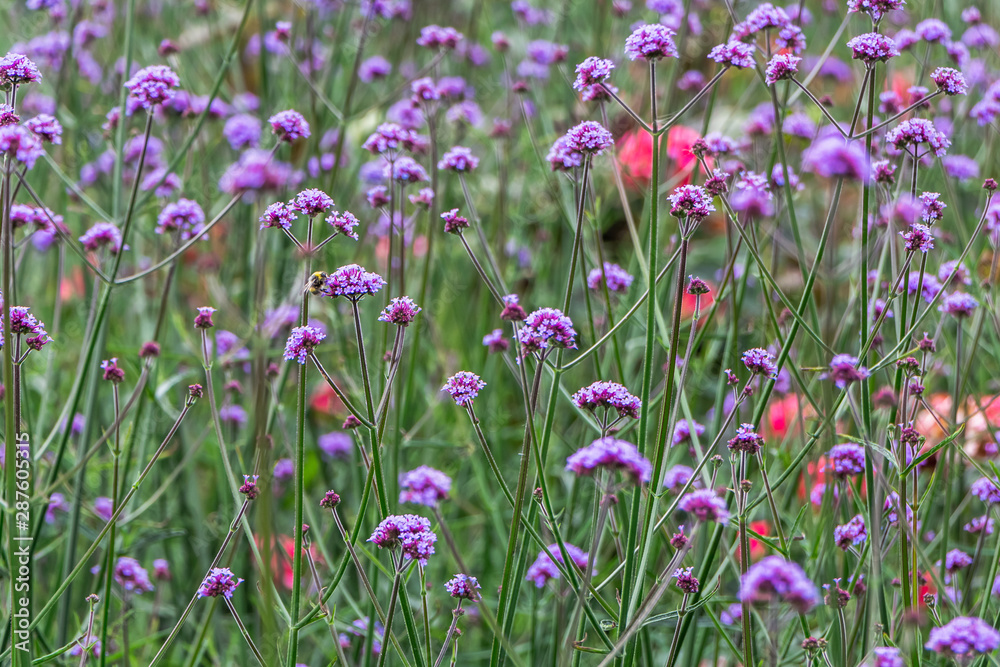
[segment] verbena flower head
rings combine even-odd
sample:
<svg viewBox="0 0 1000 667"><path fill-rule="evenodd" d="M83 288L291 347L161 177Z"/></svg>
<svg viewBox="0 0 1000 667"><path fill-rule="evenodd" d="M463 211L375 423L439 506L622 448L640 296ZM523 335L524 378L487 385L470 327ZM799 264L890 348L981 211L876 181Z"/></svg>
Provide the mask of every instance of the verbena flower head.
<svg viewBox="0 0 1000 667"><path fill-rule="evenodd" d="M847 0L848 11L854 13L867 13L871 17L873 21L877 22L886 14L892 11L900 9L905 5L904 0Z"/></svg>
<svg viewBox="0 0 1000 667"><path fill-rule="evenodd" d="M559 310L552 308L541 308L532 312L524 321L524 325L517 334L525 354L536 353L543 353L554 347L576 349L576 332L573 328L572 321Z"/></svg>
<svg viewBox="0 0 1000 667"><path fill-rule="evenodd" d="M450 394L457 405L462 406L470 405L478 395L479 391L486 386L485 382L481 380L479 376L474 373L467 371L460 371L448 379L442 389Z"/></svg>
<svg viewBox="0 0 1000 667"><path fill-rule="evenodd" d="M861 143L857 141L847 142L835 132L822 133L802 154L802 168L825 178L843 177L854 180L865 180L869 178L870 168L868 159Z"/></svg>
<svg viewBox="0 0 1000 667"><path fill-rule="evenodd" d="M364 149L374 154L394 154L401 150L413 147L414 133L395 123L383 123L377 127L376 131L368 137L362 145Z"/></svg>
<svg viewBox="0 0 1000 667"><path fill-rule="evenodd" d="M444 229L446 233L455 234L461 234L463 230L470 226L468 219L463 216L459 215L459 209L455 208L440 214L445 223Z"/></svg>
<svg viewBox="0 0 1000 667"><path fill-rule="evenodd" d="M739 596L739 600L754 603L786 603L803 614L819 603L819 594L815 586L796 563L790 562L777 555L766 557L749 567L748 571L741 576Z"/></svg>
<svg viewBox="0 0 1000 667"><path fill-rule="evenodd" d="M107 246L113 253L118 253L122 248L122 236L121 231L117 226L112 223L106 222L98 222L78 238L80 242L87 251L95 251Z"/></svg>
<svg viewBox="0 0 1000 667"><path fill-rule="evenodd" d="M488 348L489 353L494 354L504 352L509 348L509 343L502 329L497 328L492 331L483 337L482 344Z"/></svg>
<svg viewBox="0 0 1000 667"><path fill-rule="evenodd" d="M382 322L398 325L404 327L408 326L422 309L408 296L399 297L393 298L380 315L378 320Z"/></svg>
<svg viewBox="0 0 1000 667"><path fill-rule="evenodd" d="M705 433L705 426L692 420L684 419L679 419L675 425L672 437L672 447L681 444L691 441L692 432L699 437Z"/></svg>
<svg viewBox="0 0 1000 667"><path fill-rule="evenodd" d="M877 62L884 62L893 57L900 55L895 43L891 38L880 33L872 32L856 36L848 41L847 46L852 50L852 58L861 61L870 66Z"/></svg>
<svg viewBox="0 0 1000 667"><path fill-rule="evenodd" d="M255 116L248 114L238 114L228 118L223 128L223 135L233 150L239 150L247 148L256 148L259 144L262 131L261 121Z"/></svg>
<svg viewBox="0 0 1000 667"><path fill-rule="evenodd" d="M284 359L287 361L296 361L300 364L305 364L306 360L311 352L325 339L326 334L314 326L304 326L293 328L289 337L286 342L284 353Z"/></svg>
<svg viewBox="0 0 1000 667"><path fill-rule="evenodd" d="M961 72L952 68L943 67L939 67L932 72L931 77L932 81L947 95L951 96L956 95L966 95L968 88L965 77Z"/></svg>
<svg viewBox="0 0 1000 667"><path fill-rule="evenodd" d="M946 572L952 573L965 568L972 564L973 560L969 554L959 549L953 549L946 554L945 565Z"/></svg>
<svg viewBox="0 0 1000 667"><path fill-rule="evenodd" d="M479 164L479 158L472 154L469 148L461 146L455 146L443 154L437 166L440 169L455 172L469 172L475 170Z"/></svg>
<svg viewBox="0 0 1000 667"><path fill-rule="evenodd" d="M463 600L468 600L474 602L481 600L480 587L477 578L462 574L457 574L444 585L451 597Z"/></svg>
<svg viewBox="0 0 1000 667"><path fill-rule="evenodd" d="M863 446L852 443L837 444L829 450L827 457L833 469L833 474L840 478L860 474L865 470L865 452Z"/></svg>
<svg viewBox="0 0 1000 667"><path fill-rule="evenodd" d="M668 198L671 205L671 214L677 217L685 217L696 222L700 221L716 210L712 202L712 196L703 186L689 185L683 185L676 188Z"/></svg>
<svg viewBox="0 0 1000 667"><path fill-rule="evenodd" d="M682 464L678 464L667 470L664 475L664 487L670 491L682 489L690 480L694 473L692 468Z"/></svg>
<svg viewBox="0 0 1000 667"><path fill-rule="evenodd" d="M426 518L410 514L387 516L378 526L368 540L381 549L394 549L399 546L405 560L416 560L422 565L426 565L428 557L435 553L434 544L438 538L431 530L430 521Z"/></svg>
<svg viewBox="0 0 1000 667"><path fill-rule="evenodd" d="M678 505L680 509L692 515L699 520L721 523L728 521L730 515L725 500L717 495L713 490L704 489L692 491L684 496Z"/></svg>
<svg viewBox="0 0 1000 667"><path fill-rule="evenodd" d="M899 232L900 236L904 239L904 249L909 252L920 252L925 254L930 250L934 248L934 236L929 226L919 223L912 223L908 230Z"/></svg>
<svg viewBox="0 0 1000 667"><path fill-rule="evenodd" d="M971 316L980 303L975 298L964 292L955 292L945 296L938 308L939 311L952 316L958 319L962 319Z"/></svg>
<svg viewBox="0 0 1000 667"><path fill-rule="evenodd" d="M672 575L676 580L675 584L679 589L688 594L693 594L698 592L700 585L698 579L694 576L692 566L687 568L677 569Z"/></svg>
<svg viewBox="0 0 1000 667"><path fill-rule="evenodd" d="M509 294L502 297L504 307L501 313L501 319L508 321L522 321L526 319L527 315L523 308L519 303L519 298L517 294Z"/></svg>
<svg viewBox="0 0 1000 667"><path fill-rule="evenodd" d="M114 579L126 591L136 595L154 590L154 587L149 578L147 570L142 567L137 560L131 557L125 556L118 558L114 570Z"/></svg>
<svg viewBox="0 0 1000 667"><path fill-rule="evenodd" d="M608 381L597 381L586 387L579 389L572 397L573 403L581 409L593 411L600 407L608 409L615 409L620 417L638 418L641 405L640 399L630 393L623 385Z"/></svg>
<svg viewBox="0 0 1000 667"><path fill-rule="evenodd" d="M841 549L846 551L851 546L856 546L863 543L867 538L867 531L863 516L859 514L854 517L846 524L837 526L834 530L834 540L836 545Z"/></svg>
<svg viewBox="0 0 1000 667"><path fill-rule="evenodd" d="M340 267L330 274L327 279L325 290L332 297L344 297L355 302L368 295L372 295L380 291L386 284L385 280L379 275L368 271L356 264L351 264Z"/></svg>
<svg viewBox="0 0 1000 667"><path fill-rule="evenodd" d="M440 501L447 499L452 485L452 479L442 472L422 464L417 468L401 474L399 478L400 491L399 502L417 504L433 507L437 506Z"/></svg>
<svg viewBox="0 0 1000 667"><path fill-rule="evenodd" d="M728 448L733 452L739 452L748 454L752 456L756 455L764 444L764 440L756 431L752 424L743 423L738 427L736 435L728 443Z"/></svg>
<svg viewBox="0 0 1000 667"><path fill-rule="evenodd" d="M932 192L922 192L919 198L921 205L921 219L925 222L932 223L942 219L944 209L948 206L940 200L940 194Z"/></svg>
<svg viewBox="0 0 1000 667"><path fill-rule="evenodd" d="M927 42L948 42L951 38L951 30L941 19L929 18L919 22L915 28L916 34L923 40Z"/></svg>
<svg viewBox="0 0 1000 667"><path fill-rule="evenodd" d="M914 149L921 144L926 143L936 156L944 156L947 152L950 142L934 125L930 120L920 118L906 119L886 133L886 141L901 150L913 145Z"/></svg>
<svg viewBox="0 0 1000 667"><path fill-rule="evenodd" d="M428 175L422 166L412 158L407 156L397 158L393 161L385 165L384 172L384 176L388 179L404 184L424 182L428 180Z"/></svg>
<svg viewBox="0 0 1000 667"><path fill-rule="evenodd" d="M6 88L27 83L37 83L42 77L35 63L23 54L9 52L0 59L0 88Z"/></svg>
<svg viewBox="0 0 1000 667"><path fill-rule="evenodd" d="M288 203L288 208L304 215L310 218L325 212L334 207L334 202L331 197L324 192L318 189L307 189L298 193L293 200Z"/></svg>
<svg viewBox="0 0 1000 667"><path fill-rule="evenodd" d="M963 527L965 531L973 534L977 534L984 530L985 530L987 536L993 533L995 528L995 523L993 519L987 515L982 515L984 516L977 517Z"/></svg>
<svg viewBox="0 0 1000 667"><path fill-rule="evenodd" d="M283 111L271 116L268 120L272 128L273 133L278 136L279 140L289 142L293 142L300 138L307 138L311 135L310 126L303 116L298 112L292 109Z"/></svg>
<svg viewBox="0 0 1000 667"><path fill-rule="evenodd" d="M346 236L356 241L360 240L358 234L355 229L360 223L358 219L349 211L339 212L336 211L325 219L339 234Z"/></svg>
<svg viewBox="0 0 1000 667"><path fill-rule="evenodd" d="M420 35L416 41L417 44L425 48L441 50L453 50L463 38L463 35L454 28L450 27L443 27L433 24L421 28Z"/></svg>
<svg viewBox="0 0 1000 667"><path fill-rule="evenodd" d="M722 65L730 66L738 68L752 68L755 64L755 59L754 57L756 49L754 45L739 41L731 41L715 46L709 53L708 58Z"/></svg>
<svg viewBox="0 0 1000 667"><path fill-rule="evenodd" d="M44 154L43 142L24 125L7 125L0 128L0 154L6 153L18 161L26 165L28 169L32 169L37 159Z"/></svg>
<svg viewBox="0 0 1000 667"><path fill-rule="evenodd" d="M782 28L791 24L791 17L782 7L775 7L771 2L764 2L756 7L747 15L746 19L733 27L733 36L729 39L734 39L742 41L755 34L771 28Z"/></svg>
<svg viewBox="0 0 1000 667"><path fill-rule="evenodd" d="M178 231L182 240L187 240L191 238L202 230L205 219L204 211L198 203L188 199L181 198L176 202L169 203L162 210L157 219L157 226L155 230L157 234Z"/></svg>
<svg viewBox="0 0 1000 667"><path fill-rule="evenodd" d="M778 35L775 39L775 46L779 49L783 49L797 55L803 52L806 47L806 40L802 29L794 24L790 24L780 29Z"/></svg>
<svg viewBox="0 0 1000 667"><path fill-rule="evenodd" d="M600 155L605 150L613 146L614 142L612 135L604 126L595 121L585 121L569 129L565 136L568 149L573 152L588 155Z"/></svg>
<svg viewBox="0 0 1000 667"><path fill-rule="evenodd" d="M605 468L609 470L619 470L634 481L644 483L649 481L652 469L651 463L639 453L634 444L611 437L606 437L594 441L589 445L578 450L567 458L566 469L580 476L593 474L598 468Z"/></svg>
<svg viewBox="0 0 1000 667"><path fill-rule="evenodd" d="M762 348L753 348L744 352L742 356L742 360L747 370L753 374L758 374L770 377L776 376L777 372L777 366L775 362L774 355Z"/></svg>
<svg viewBox="0 0 1000 667"><path fill-rule="evenodd" d="M970 660L977 655L988 654L1000 648L1000 633L988 623L979 618L973 617L958 617L941 627L937 627L930 630L928 641L923 645L928 649L944 656L951 657L963 662Z"/></svg>
<svg viewBox="0 0 1000 667"><path fill-rule="evenodd" d="M611 60L591 56L587 58L576 67L576 78L573 84L573 88L580 91L583 91L606 80L615 66Z"/></svg>
<svg viewBox="0 0 1000 667"><path fill-rule="evenodd" d="M550 579L558 579L560 575L559 570L545 551L540 551L536 559L528 569L525 579L534 582L537 588L542 588ZM589 554L572 544L564 542L567 554L576 566L582 570L586 570ZM548 549L559 563L565 563L564 558L558 544L549 544Z"/></svg>
<svg viewBox="0 0 1000 667"><path fill-rule="evenodd" d="M588 288L596 291L601 289L602 284L606 284L608 291L612 293L623 293L627 292L634 279L627 271L620 266L614 263L604 262L603 268L594 268L588 274L587 280Z"/></svg>
<svg viewBox="0 0 1000 667"><path fill-rule="evenodd" d="M235 576L229 568L212 568L200 586L197 593L199 598L210 597L216 598L221 595L227 599L231 599L234 591L238 585L244 581L244 580Z"/></svg>
<svg viewBox="0 0 1000 667"><path fill-rule="evenodd" d="M835 383L837 387L842 389L852 383L861 381L869 376L868 368L860 367L856 368L859 359L848 354L839 354L834 356L829 365L829 376Z"/></svg>
<svg viewBox="0 0 1000 667"><path fill-rule="evenodd" d="M102 378L107 381L118 384L124 381L125 375L124 370L119 367L117 358L113 358L102 361L100 366L102 371ZM12 323L12 329L14 328Z"/></svg>
<svg viewBox="0 0 1000 667"><path fill-rule="evenodd" d="M778 53L772 57L767 66L765 73L765 81L767 85L772 85L779 80L790 79L797 73L799 64L802 58L789 54Z"/></svg>
<svg viewBox="0 0 1000 667"><path fill-rule="evenodd" d="M871 667L905 667L904 663L899 650L894 647L877 647L873 649L873 661Z"/></svg>
<svg viewBox="0 0 1000 667"><path fill-rule="evenodd" d="M675 31L660 24L646 24L635 29L626 40L625 53L628 58L633 61L641 59L649 61L654 61L666 57L680 57L673 39Z"/></svg>
<svg viewBox="0 0 1000 667"><path fill-rule="evenodd" d="M130 95L140 103L146 110L150 110L154 107L172 98L175 94L172 89L177 87L180 82L179 78L169 67L161 65L153 65L140 70L123 85L129 90Z"/></svg>
<svg viewBox="0 0 1000 667"><path fill-rule="evenodd" d="M257 498L259 494L259 489L257 483L260 475L251 475L243 474L244 481L237 491L245 496L247 500L253 500Z"/></svg>
<svg viewBox="0 0 1000 667"><path fill-rule="evenodd" d="M194 320L194 327L197 329L209 329L214 327L213 315L217 308L205 306L196 308L198 312Z"/></svg>
<svg viewBox="0 0 1000 667"><path fill-rule="evenodd" d="M47 114L41 114L25 122L25 127L44 142L52 143L57 145L61 144L61 137L63 130L62 126L55 117Z"/></svg>

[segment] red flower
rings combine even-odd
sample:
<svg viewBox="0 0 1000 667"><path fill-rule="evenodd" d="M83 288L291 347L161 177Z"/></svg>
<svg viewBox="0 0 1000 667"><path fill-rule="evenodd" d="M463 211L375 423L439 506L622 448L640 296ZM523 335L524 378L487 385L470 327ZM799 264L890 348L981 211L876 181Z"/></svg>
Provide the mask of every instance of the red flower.
<svg viewBox="0 0 1000 667"><path fill-rule="evenodd" d="M635 191L641 192L648 188L650 183L652 170L652 137L641 129L626 132L617 143L617 156L622 172L625 185Z"/></svg>
<svg viewBox="0 0 1000 667"><path fill-rule="evenodd" d="M343 415L345 411L343 404L339 398L330 386L324 382L317 386L310 399L309 405L312 410L327 415L332 416Z"/></svg>

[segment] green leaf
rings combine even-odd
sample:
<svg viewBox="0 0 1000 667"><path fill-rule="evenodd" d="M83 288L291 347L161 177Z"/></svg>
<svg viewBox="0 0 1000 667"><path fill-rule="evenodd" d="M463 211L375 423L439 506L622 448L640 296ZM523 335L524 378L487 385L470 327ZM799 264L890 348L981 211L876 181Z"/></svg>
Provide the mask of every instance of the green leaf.
<svg viewBox="0 0 1000 667"><path fill-rule="evenodd" d="M964 430L966 424L961 424L955 432L916 458L908 465L904 469L900 475L904 476L908 475L912 470L932 456L940 450L955 440Z"/></svg>

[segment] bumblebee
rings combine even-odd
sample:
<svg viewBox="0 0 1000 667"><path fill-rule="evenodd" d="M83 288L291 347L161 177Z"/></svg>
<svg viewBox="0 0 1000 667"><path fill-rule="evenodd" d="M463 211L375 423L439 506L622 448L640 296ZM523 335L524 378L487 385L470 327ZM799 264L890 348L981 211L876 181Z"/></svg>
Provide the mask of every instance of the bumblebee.
<svg viewBox="0 0 1000 667"><path fill-rule="evenodd" d="M317 295L322 294L328 278L328 274L323 271L315 271L310 277L303 291L307 291L313 295Z"/></svg>

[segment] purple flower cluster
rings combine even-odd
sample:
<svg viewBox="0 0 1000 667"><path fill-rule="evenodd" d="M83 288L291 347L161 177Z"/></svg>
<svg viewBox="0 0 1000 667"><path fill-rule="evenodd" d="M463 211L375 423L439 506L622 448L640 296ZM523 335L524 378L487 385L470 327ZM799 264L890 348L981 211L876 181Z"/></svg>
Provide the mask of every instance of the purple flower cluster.
<svg viewBox="0 0 1000 667"><path fill-rule="evenodd" d="M479 164L479 158L472 154L471 149L461 146L455 146L443 154L443 155L437 166L439 169L456 172L469 172L476 169Z"/></svg>
<svg viewBox="0 0 1000 667"><path fill-rule="evenodd" d="M408 296L393 298L379 316L378 320L385 323L394 324L404 327L408 326L422 309Z"/></svg>
<svg viewBox="0 0 1000 667"><path fill-rule="evenodd" d="M311 352L325 339L326 334L317 328L309 325L294 328L286 342L284 353L284 359L288 361L296 360L299 364L305 364L306 360Z"/></svg>
<svg viewBox="0 0 1000 667"><path fill-rule="evenodd" d="M837 444L829 450L827 457L832 467L834 476L842 478L864 472L865 462L865 453L864 448L860 445L849 443Z"/></svg>
<svg viewBox="0 0 1000 667"><path fill-rule="evenodd" d="M683 185L676 188L668 197L671 207L671 214L677 217L685 217L696 222L700 221L716 210L712 202L713 197L704 187L693 185Z"/></svg>
<svg viewBox="0 0 1000 667"><path fill-rule="evenodd" d="M867 13L876 22L880 20L885 14L902 8L905 3L904 0L848 0L848 11L854 13Z"/></svg>
<svg viewBox="0 0 1000 667"><path fill-rule="evenodd" d="M802 60L802 58L789 54L778 53L772 57L767 66L765 73L765 82L769 86L780 80L789 79L793 77L798 71L798 65Z"/></svg>
<svg viewBox="0 0 1000 667"><path fill-rule="evenodd" d="M870 67L876 62L884 62L893 57L900 55L895 43L892 39L880 33L872 32L857 36L848 41L847 45L851 50L853 59L860 60Z"/></svg>
<svg viewBox="0 0 1000 667"><path fill-rule="evenodd" d="M903 121L886 134L886 141L899 150L903 150L909 146L913 146L915 150L918 145L926 143L936 156L944 156L950 146L950 142L934 125L930 120L919 118L914 118Z"/></svg>
<svg viewBox="0 0 1000 667"><path fill-rule="evenodd" d="M651 463L639 453L634 444L611 437L606 437L594 441L589 445L578 450L567 458L566 469L580 476L592 474L598 469L619 470L637 482L644 483L649 481L652 469Z"/></svg>
<svg viewBox="0 0 1000 667"><path fill-rule="evenodd" d="M1000 487L995 480L983 477L979 479L970 486L971 493L984 502L990 504L1000 503Z"/></svg>
<svg viewBox="0 0 1000 667"><path fill-rule="evenodd" d="M932 72L931 77L932 81L947 95L966 95L968 88L965 77L961 72L952 68L943 67L939 67Z"/></svg>
<svg viewBox="0 0 1000 667"><path fill-rule="evenodd" d="M851 545L856 546L863 543L867 538L867 531L863 516L859 514L854 517L846 524L835 527L834 532L834 536L835 544L841 549L846 551Z"/></svg>
<svg viewBox="0 0 1000 667"><path fill-rule="evenodd" d="M475 602L481 599L480 588L477 578L463 574L457 574L445 584L445 588L452 597L462 600L467 600Z"/></svg>
<svg viewBox="0 0 1000 667"><path fill-rule="evenodd" d="M679 419L675 425L672 437L672 447L681 444L691 441L692 431L699 437L705 433L705 426L692 420L684 419Z"/></svg>
<svg viewBox="0 0 1000 667"><path fill-rule="evenodd" d="M518 339L525 354L535 353L543 354L553 347L576 349L575 341L576 333L571 320L559 310L552 308L541 308L532 312L524 321L524 325L518 333Z"/></svg>
<svg viewBox="0 0 1000 667"><path fill-rule="evenodd" d="M856 367L858 364L858 358L847 354L839 354L834 356L830 363L829 377L834 381L836 386L841 389L846 388L849 384L863 380L869 376L869 372L867 368L861 367Z"/></svg>
<svg viewBox="0 0 1000 667"><path fill-rule="evenodd" d="M310 126L303 116L298 112L294 110L285 110L271 116L268 121L272 128L273 133L278 136L281 141L292 142L300 138L307 138L311 135Z"/></svg>
<svg viewBox="0 0 1000 667"><path fill-rule="evenodd" d="M678 51L673 39L675 31L660 24L646 24L635 29L626 40L625 53L628 58L633 61L640 59L654 61L666 57L679 58Z"/></svg>
<svg viewBox="0 0 1000 667"><path fill-rule="evenodd" d="M463 216L459 215L459 208L454 208L439 215L445 221L444 232L452 234L461 234L463 230L469 227L469 220Z"/></svg>
<svg viewBox="0 0 1000 667"><path fill-rule="evenodd" d="M791 24L791 17L782 7L775 7L771 2L763 2L750 12L744 20L733 27L733 35L731 39L742 41L755 34L771 28L776 28L780 29Z"/></svg>
<svg viewBox="0 0 1000 667"><path fill-rule="evenodd" d="M169 67L161 65L153 65L140 70L130 79L124 85L128 90L131 96L139 102L144 109L150 110L155 106L162 104L174 96L173 88L177 87L180 82L179 78Z"/></svg>
<svg viewBox="0 0 1000 667"><path fill-rule="evenodd" d="M378 274L368 271L356 264L350 264L338 268L328 276L325 287L325 293L334 298L343 297L355 302L368 295L372 295L380 291L386 284L385 280Z"/></svg>
<svg viewBox="0 0 1000 667"><path fill-rule="evenodd" d="M717 495L713 490L705 489L690 492L683 497L678 505L680 509L692 515L700 521L724 523L728 520L730 515L725 500Z"/></svg>
<svg viewBox="0 0 1000 667"><path fill-rule="evenodd" d="M399 478L400 491L399 502L417 504L433 507L437 506L439 502L447 498L451 488L452 479L442 472L422 464L417 468L401 474Z"/></svg>
<svg viewBox="0 0 1000 667"><path fill-rule="evenodd" d="M18 161L26 165L28 169L32 169L36 161L44 153L42 141L24 125L7 125L0 128L0 154L7 153Z"/></svg>
<svg viewBox="0 0 1000 667"><path fill-rule="evenodd" d="M694 473L692 468L682 464L678 464L667 470L664 475L664 487L670 491L682 489L690 480Z"/></svg>
<svg viewBox="0 0 1000 667"><path fill-rule="evenodd" d="M46 114L41 114L25 122L25 127L31 132L44 142L52 143L57 145L61 144L61 137L63 129L57 119L50 115Z"/></svg>
<svg viewBox="0 0 1000 667"><path fill-rule="evenodd" d="M181 240L189 240L202 231L205 218L204 211L198 203L188 199L181 198L176 202L169 203L162 210L157 219L157 225L155 229L157 234L178 231Z"/></svg>
<svg viewBox="0 0 1000 667"><path fill-rule="evenodd" d="M755 66L755 61L754 57L756 49L754 45L745 43L740 41L731 41L715 46L709 53L708 58L722 65L740 68L751 68Z"/></svg>
<svg viewBox="0 0 1000 667"><path fill-rule="evenodd" d="M989 624L981 619L974 617L957 617L944 626L931 629L928 640L924 647L939 654L960 660L970 659L976 655L990 653L1000 648L1000 633Z"/></svg>
<svg viewBox="0 0 1000 667"><path fill-rule="evenodd" d="M929 226L919 223L912 223L908 230L899 232L900 236L904 239L904 247L907 252L920 252L925 254L930 250L934 248L934 236Z"/></svg>
<svg viewBox="0 0 1000 667"><path fill-rule="evenodd" d="M573 88L577 90L582 91L599 84L607 79L615 66L611 60L591 56L587 58L576 67L576 78L573 84Z"/></svg>
<svg viewBox="0 0 1000 667"><path fill-rule="evenodd" d="M333 227L337 232L358 242L359 237L355 229L360 223L358 219L349 211L339 212L335 212L324 220Z"/></svg>
<svg viewBox="0 0 1000 667"><path fill-rule="evenodd" d="M775 362L774 355L762 348L753 348L744 352L742 356L742 360L749 373L763 375L767 377L774 377L777 373L777 366Z"/></svg>
<svg viewBox="0 0 1000 667"><path fill-rule="evenodd" d="M452 50L456 48L459 42L463 39L463 35L454 28L450 27L443 27L433 24L421 28L420 35L416 41L418 45L429 49L448 50Z"/></svg>
<svg viewBox="0 0 1000 667"><path fill-rule="evenodd" d="M541 551L527 571L525 579L534 582L537 588L542 588L550 579L558 579L560 575L559 570L545 551ZM567 554L576 566L582 570L586 570L589 554L566 541L565 546ZM557 544L549 544L548 549L559 563L565 563L563 556Z"/></svg>
<svg viewBox="0 0 1000 667"><path fill-rule="evenodd" d="M746 573L741 576L740 584L739 599L746 602L755 603L763 602L770 603L784 602L803 614L819 603L819 594L814 585L797 564L785 560L780 556L775 555L766 557L751 566Z"/></svg>
<svg viewBox="0 0 1000 667"><path fill-rule="evenodd" d="M112 253L118 253L122 247L122 236L121 231L115 224L108 222L98 222L89 228L84 234L79 237L80 242L87 251L96 251L104 247L109 247Z"/></svg>
<svg viewBox="0 0 1000 667"><path fill-rule="evenodd" d="M962 319L971 316L980 303L974 297L967 293L963 292L954 292L944 297L938 308L939 311L958 319Z"/></svg>
<svg viewBox="0 0 1000 667"><path fill-rule="evenodd" d="M0 88L6 88L27 83L37 83L42 77L35 63L23 54L9 52L0 59Z"/></svg>
<svg viewBox="0 0 1000 667"><path fill-rule="evenodd" d="M114 579L123 589L129 593L138 595L155 589L149 578L147 570L142 567L136 559L126 556L118 558L114 570Z"/></svg>
<svg viewBox="0 0 1000 667"><path fill-rule="evenodd" d="M623 293L627 292L634 279L627 271L617 264L604 262L603 268L594 268L588 273L587 280L588 288L596 291L601 289L602 284L606 284L608 291L612 293Z"/></svg>
<svg viewBox="0 0 1000 667"><path fill-rule="evenodd" d="M452 397L457 405L462 406L470 405L478 395L479 391L486 386L485 382L481 380L479 376L474 373L467 371L461 371L450 377L442 388L442 391L447 391Z"/></svg>
<svg viewBox="0 0 1000 667"><path fill-rule="evenodd" d="M728 441L728 447L730 451L744 453L753 456L757 455L764 444L764 439L756 431L753 425L745 423L738 426L736 436Z"/></svg>
<svg viewBox="0 0 1000 667"><path fill-rule="evenodd" d="M579 389L572 397L573 403L581 409L593 411L600 407L617 410L620 417L638 418L641 405L640 399L633 395L621 384L608 381L597 381L586 387Z"/></svg>
<svg viewBox="0 0 1000 667"><path fill-rule="evenodd" d="M381 549L395 549L398 545L405 560L416 560L422 565L426 565L428 557L435 553L434 544L438 538L431 530L430 521L426 518L410 514L387 516L378 526L368 540Z"/></svg>
<svg viewBox="0 0 1000 667"><path fill-rule="evenodd" d="M221 595L227 599L231 599L233 593L238 585L244 581L244 580L235 576L229 568L212 568L200 586L197 593L199 597L218 597Z"/></svg>

